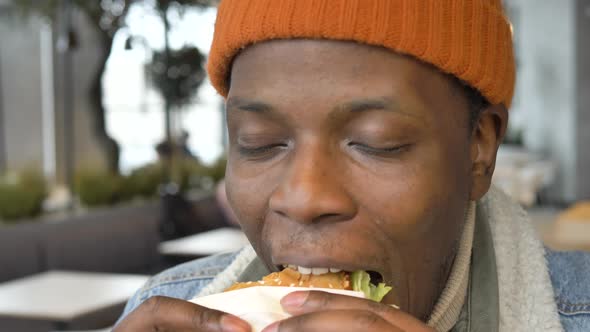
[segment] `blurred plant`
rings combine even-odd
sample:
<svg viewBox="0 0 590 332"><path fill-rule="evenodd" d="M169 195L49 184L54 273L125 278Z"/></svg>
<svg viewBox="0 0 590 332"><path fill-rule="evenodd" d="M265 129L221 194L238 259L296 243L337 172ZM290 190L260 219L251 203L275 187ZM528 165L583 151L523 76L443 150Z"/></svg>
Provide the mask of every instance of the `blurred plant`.
<svg viewBox="0 0 590 332"><path fill-rule="evenodd" d="M197 93L199 87L204 81L206 76L203 64L205 59L204 55L196 47L186 47L179 50L170 50L167 57L165 51L155 52L152 61L148 66L148 70L149 76L154 86L159 90L162 95L169 103L170 107L179 108L191 101Z"/></svg>
<svg viewBox="0 0 590 332"><path fill-rule="evenodd" d="M125 198L130 198L130 196L122 195L122 189L124 185L124 179L118 175L108 171L87 169L77 172L75 179L75 189L80 201L84 206L91 207L112 205L120 201Z"/></svg>
<svg viewBox="0 0 590 332"><path fill-rule="evenodd" d="M188 190L193 189L202 189L202 185L201 181L206 172L206 167L200 163L197 159L186 157L176 152L176 158L172 159L162 159L157 163L170 173L165 174L166 177L164 182L177 184L179 193L184 193Z"/></svg>
<svg viewBox="0 0 590 332"><path fill-rule="evenodd" d="M208 190L212 189L216 183L223 179L225 175L226 159L223 157L216 161L216 162L209 166L198 163L190 159L185 159L180 165L180 175L181 173L180 181L177 181L180 185L181 192L185 192L191 189Z"/></svg>
<svg viewBox="0 0 590 332"><path fill-rule="evenodd" d="M204 62L204 56L195 48L186 47L177 51L171 49L169 41L171 26L169 15L170 11L176 11L180 17L187 6L193 6L204 8L218 4L218 0L158 0L153 4L164 25L164 37L165 45L162 51L155 52L149 71L155 86L159 89L164 99L165 105L165 141L171 143L173 139L171 120L172 116L171 113L173 108L177 109L191 100L196 94L205 77ZM171 159L178 158L174 154Z"/></svg>
<svg viewBox="0 0 590 332"><path fill-rule="evenodd" d="M166 177L166 171L162 164L158 163L154 163L135 169L125 180L125 184L123 190L133 196L144 198L149 198L157 196L159 185L163 183Z"/></svg>
<svg viewBox="0 0 590 332"><path fill-rule="evenodd" d="M208 189L203 187L203 178L206 177L207 167L203 165L199 162L194 159L188 158L183 158L177 162L172 166L176 168L172 172L176 176L175 181L179 186L181 193L184 193L191 189Z"/></svg>
<svg viewBox="0 0 590 332"><path fill-rule="evenodd" d="M92 108L92 114L96 135L109 160L109 171L118 173L119 148L117 143L107 133L105 123L105 110L102 102L103 96L102 81L108 59L110 55L115 35L121 28L125 27L125 17L132 4L139 2L149 2L158 10L166 25L166 40L170 27L168 16L168 10L173 7L181 12L187 7L205 8L217 5L219 0L110 0L12 0L13 4L25 15L36 14L47 18L56 23L68 5L84 14L96 32L98 37L96 50L99 57L98 64L91 86L89 95ZM76 30L72 27L67 27L69 45L76 39Z"/></svg>
<svg viewBox="0 0 590 332"><path fill-rule="evenodd" d="M225 176L226 167L227 163L227 159L224 155L223 157L219 158L215 163L207 168L207 171L205 175L209 177L216 183L222 180Z"/></svg>
<svg viewBox="0 0 590 332"><path fill-rule="evenodd" d="M109 205L138 198L147 199L157 197L160 186L166 181L168 167L165 162L156 162L134 169L128 176L123 176L104 171L88 169L78 172L76 176L76 192L82 204L89 207ZM174 173L176 177L173 181L178 184L179 193L183 193L193 189L210 189L208 183L213 184L223 178L225 171L225 159L221 158L211 166L206 166L191 158L183 158L174 164Z"/></svg>
<svg viewBox="0 0 590 332"><path fill-rule="evenodd" d="M224 177L225 171L225 159L221 159L211 166L206 166L194 159L190 158L181 158L172 165L173 169L174 181L178 186L179 192L182 193L192 189L209 189L207 183L216 183ZM161 184L167 180L167 172L168 166L166 161L160 161L160 162L149 164L132 171L125 181L125 187L124 191L130 192L132 196L137 197L148 198L156 196Z"/></svg>
<svg viewBox="0 0 590 332"><path fill-rule="evenodd" d="M0 218L7 222L13 222L19 219L37 216L42 212L42 204L47 194L47 189L45 181L40 173L32 170L27 170L20 173L9 173L0 178Z"/></svg>

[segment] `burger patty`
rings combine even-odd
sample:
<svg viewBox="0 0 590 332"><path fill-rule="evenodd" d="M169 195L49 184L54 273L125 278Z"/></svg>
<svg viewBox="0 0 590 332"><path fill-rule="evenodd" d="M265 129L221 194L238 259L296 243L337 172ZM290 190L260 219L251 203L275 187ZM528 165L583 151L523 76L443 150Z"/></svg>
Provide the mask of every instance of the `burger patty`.
<svg viewBox="0 0 590 332"><path fill-rule="evenodd" d="M266 276L261 281L252 281L234 284L224 291L229 291L257 286L272 286L295 287L320 288L327 288L348 290L352 290L350 279L350 273L343 271L335 273L329 272L321 275L303 274L291 268L287 268L279 272L274 272Z"/></svg>

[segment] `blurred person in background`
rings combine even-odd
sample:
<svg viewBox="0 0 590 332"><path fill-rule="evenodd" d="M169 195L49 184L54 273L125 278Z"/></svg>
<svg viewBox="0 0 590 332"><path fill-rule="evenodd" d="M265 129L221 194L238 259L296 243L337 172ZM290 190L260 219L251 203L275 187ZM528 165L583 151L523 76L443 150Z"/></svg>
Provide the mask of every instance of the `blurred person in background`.
<svg viewBox="0 0 590 332"><path fill-rule="evenodd" d="M189 132L183 129L180 134L176 140L169 142L165 140L157 144L155 147L159 160L169 160L174 150L176 149L177 156L180 158L192 160L200 162L198 158L190 149L188 144L190 136Z"/></svg>
<svg viewBox="0 0 590 332"><path fill-rule="evenodd" d="M178 140L178 144L181 151L182 156L186 158L199 160L198 159L195 155L190 149L189 144L190 135L188 131L184 130L183 129Z"/></svg>
<svg viewBox="0 0 590 332"><path fill-rule="evenodd" d="M590 259L587 254L549 251L543 247L523 209L490 185L498 148L506 131L516 75L510 27L500 0L431 1L407 0L223 0L220 4L212 50L209 57L209 74L214 85L226 101L230 145L226 181L228 200L252 246L238 253L215 256L179 266L154 277L129 303L115 331L249 331L248 324L237 317L183 301L222 291L236 281L257 280L267 272L281 270L284 263L301 267L375 271L395 289L381 303L315 291L291 293L280 302L293 317L270 325L264 331L590 331Z"/></svg>

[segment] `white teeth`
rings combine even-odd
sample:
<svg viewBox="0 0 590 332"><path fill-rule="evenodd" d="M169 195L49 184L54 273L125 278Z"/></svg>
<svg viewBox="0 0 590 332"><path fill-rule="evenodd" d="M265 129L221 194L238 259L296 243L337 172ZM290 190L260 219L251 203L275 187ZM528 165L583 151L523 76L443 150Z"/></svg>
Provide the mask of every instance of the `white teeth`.
<svg viewBox="0 0 590 332"><path fill-rule="evenodd" d="M311 274L312 270L311 268L304 267L298 266L297 269L298 267L298 272L305 275Z"/></svg>
<svg viewBox="0 0 590 332"><path fill-rule="evenodd" d="M283 267L292 269L302 274L307 275L311 274L316 275L322 275L328 273L328 272L337 273L342 271L342 269L335 268L313 267L306 267L289 264L284 264Z"/></svg>
<svg viewBox="0 0 590 332"><path fill-rule="evenodd" d="M312 274L315 275L320 275L328 273L329 269L327 268L314 268L316 267L312 268Z"/></svg>

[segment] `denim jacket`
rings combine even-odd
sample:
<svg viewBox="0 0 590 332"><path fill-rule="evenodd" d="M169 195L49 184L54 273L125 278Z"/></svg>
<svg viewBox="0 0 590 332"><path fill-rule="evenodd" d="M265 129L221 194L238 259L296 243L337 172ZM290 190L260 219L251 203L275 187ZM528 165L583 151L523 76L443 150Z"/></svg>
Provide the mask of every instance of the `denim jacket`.
<svg viewBox="0 0 590 332"><path fill-rule="evenodd" d="M574 252L555 252L548 249L546 256L555 293L559 313L564 330L570 332L590 332L590 253ZM214 256L190 262L177 266L154 277L128 302L123 317L133 310L144 301L151 297L160 295L182 299L190 299L195 297L203 287L207 285L235 259L238 253L229 253Z"/></svg>
<svg viewBox="0 0 590 332"><path fill-rule="evenodd" d="M570 331L574 332L583 331L590 331L590 253L586 252L556 252L548 250L546 256L553 285L557 305L563 327L565 331Z"/></svg>

